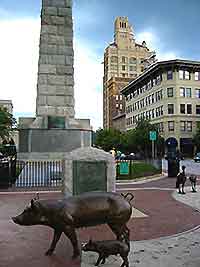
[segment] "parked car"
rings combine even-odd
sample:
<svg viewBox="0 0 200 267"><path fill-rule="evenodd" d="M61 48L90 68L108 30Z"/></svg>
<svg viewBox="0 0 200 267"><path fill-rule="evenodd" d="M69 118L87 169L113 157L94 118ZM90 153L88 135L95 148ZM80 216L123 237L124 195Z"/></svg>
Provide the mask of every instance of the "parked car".
<svg viewBox="0 0 200 267"><path fill-rule="evenodd" d="M135 160L136 158L135 153L131 153L127 155L126 155L124 159L129 160Z"/></svg>
<svg viewBox="0 0 200 267"><path fill-rule="evenodd" d="M196 153L196 155L194 157L194 161L196 162L200 162L200 152Z"/></svg>

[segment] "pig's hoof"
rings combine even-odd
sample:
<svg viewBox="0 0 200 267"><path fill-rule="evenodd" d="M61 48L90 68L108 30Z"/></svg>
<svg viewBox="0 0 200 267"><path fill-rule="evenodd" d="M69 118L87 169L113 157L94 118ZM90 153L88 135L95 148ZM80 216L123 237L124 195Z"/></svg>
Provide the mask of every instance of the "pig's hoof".
<svg viewBox="0 0 200 267"><path fill-rule="evenodd" d="M50 249L46 251L45 254L47 256L51 256L53 254L53 250Z"/></svg>

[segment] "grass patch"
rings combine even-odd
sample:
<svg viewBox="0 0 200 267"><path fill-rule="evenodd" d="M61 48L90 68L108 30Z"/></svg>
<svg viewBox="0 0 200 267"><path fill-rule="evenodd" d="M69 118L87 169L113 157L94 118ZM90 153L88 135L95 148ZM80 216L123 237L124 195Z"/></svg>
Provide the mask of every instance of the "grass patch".
<svg viewBox="0 0 200 267"><path fill-rule="evenodd" d="M120 172L120 167L118 162L117 167L117 180L128 180L135 179L137 178L150 176L161 173L161 170L156 168L152 165L144 162L135 162L133 161L131 165L129 163L129 174L127 175L121 175Z"/></svg>

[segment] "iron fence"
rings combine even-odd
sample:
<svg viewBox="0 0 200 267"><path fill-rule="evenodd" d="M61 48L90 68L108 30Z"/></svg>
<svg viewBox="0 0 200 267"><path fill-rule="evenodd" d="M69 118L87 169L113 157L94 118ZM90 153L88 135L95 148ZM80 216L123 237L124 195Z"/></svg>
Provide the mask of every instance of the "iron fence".
<svg viewBox="0 0 200 267"><path fill-rule="evenodd" d="M16 172L18 173L15 183L11 186L18 188L21 187L25 188L36 187L59 187L62 185L63 175L63 170L62 161L55 160L53 161L21 161L17 163L17 168Z"/></svg>

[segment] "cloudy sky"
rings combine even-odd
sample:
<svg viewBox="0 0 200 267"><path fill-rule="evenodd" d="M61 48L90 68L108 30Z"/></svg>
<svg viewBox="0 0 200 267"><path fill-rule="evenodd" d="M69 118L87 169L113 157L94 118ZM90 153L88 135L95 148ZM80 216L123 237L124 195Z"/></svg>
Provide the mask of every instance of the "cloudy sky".
<svg viewBox="0 0 200 267"><path fill-rule="evenodd" d="M158 59L163 60L177 58L181 58L195 60L200 60L200 47L199 20L200 0L194 0L187 1L183 0L170 0L166 1L154 0L74 0L73 7L74 29L75 71L75 104L76 118L90 118L94 129L102 126L102 99L103 55L105 47L113 40L113 26L115 17L120 16L128 16L129 20L133 27L137 41L141 42L146 39L147 44L151 49L156 50ZM40 28L40 18L41 0L0 0L0 99L12 99L14 106L14 116L35 116L35 111L36 90L39 36Z"/></svg>

